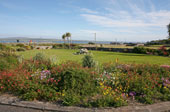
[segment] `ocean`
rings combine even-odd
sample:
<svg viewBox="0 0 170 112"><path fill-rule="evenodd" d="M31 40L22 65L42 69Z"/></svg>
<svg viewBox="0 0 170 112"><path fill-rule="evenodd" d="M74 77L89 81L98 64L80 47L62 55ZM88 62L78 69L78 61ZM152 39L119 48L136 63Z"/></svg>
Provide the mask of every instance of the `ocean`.
<svg viewBox="0 0 170 112"><path fill-rule="evenodd" d="M36 39L31 41L34 43L34 42L37 43L64 43L64 41L62 40L57 40L51 39L53 40L43 39ZM0 39L0 43L17 43L17 40L15 39ZM90 41L76 40L72 40L72 43L77 44L87 44L90 42L96 43L94 41ZM112 42L106 41L96 41L97 44L109 44ZM29 43L30 40L21 39L20 38L19 43Z"/></svg>

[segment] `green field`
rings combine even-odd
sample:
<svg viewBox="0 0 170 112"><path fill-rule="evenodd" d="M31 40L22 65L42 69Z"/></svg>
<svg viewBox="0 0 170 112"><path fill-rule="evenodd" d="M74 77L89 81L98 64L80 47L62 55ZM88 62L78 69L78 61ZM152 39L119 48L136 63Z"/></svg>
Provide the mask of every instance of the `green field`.
<svg viewBox="0 0 170 112"><path fill-rule="evenodd" d="M108 62L112 61L114 62L118 57L119 62L128 63L138 63L155 64L170 64L170 58L168 57L159 56L147 55L142 54L126 53L111 52L99 51L90 51L93 55L94 59L100 63ZM64 61L71 60L75 61L80 62L84 55L74 55L73 53L80 51L78 50L59 49L51 49L49 50L31 50L23 52L17 52L17 54L21 55L26 59L28 59L35 56L36 53L40 52L46 55L46 57L50 58L56 58L56 60L59 64L60 63Z"/></svg>

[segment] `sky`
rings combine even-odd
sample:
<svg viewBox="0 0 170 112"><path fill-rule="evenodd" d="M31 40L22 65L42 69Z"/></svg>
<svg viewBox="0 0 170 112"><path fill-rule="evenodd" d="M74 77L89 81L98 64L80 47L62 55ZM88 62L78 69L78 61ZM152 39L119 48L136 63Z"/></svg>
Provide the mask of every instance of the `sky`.
<svg viewBox="0 0 170 112"><path fill-rule="evenodd" d="M62 34L69 32L72 34L72 40L94 40L94 33L96 33L97 39L99 41L115 41L138 42L144 42L152 40L165 39L168 35L166 26L170 23L170 0L0 0L0 38L7 37L15 37L52 38L61 39Z"/></svg>

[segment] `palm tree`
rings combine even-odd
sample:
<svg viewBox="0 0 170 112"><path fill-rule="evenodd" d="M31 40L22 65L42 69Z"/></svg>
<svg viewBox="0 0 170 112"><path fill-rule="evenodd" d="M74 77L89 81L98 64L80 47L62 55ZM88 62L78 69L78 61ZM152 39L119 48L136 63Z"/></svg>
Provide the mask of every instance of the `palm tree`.
<svg viewBox="0 0 170 112"><path fill-rule="evenodd" d="M71 33L68 32L64 35L66 35L67 39L69 42L69 49L70 47L70 43L71 37ZM69 38L70 38L70 39L69 40Z"/></svg>
<svg viewBox="0 0 170 112"><path fill-rule="evenodd" d="M62 37L63 41L64 39L64 43L65 45L66 34L63 34Z"/></svg>
<svg viewBox="0 0 170 112"><path fill-rule="evenodd" d="M169 25L167 25L169 37L168 37L170 40L170 22Z"/></svg>

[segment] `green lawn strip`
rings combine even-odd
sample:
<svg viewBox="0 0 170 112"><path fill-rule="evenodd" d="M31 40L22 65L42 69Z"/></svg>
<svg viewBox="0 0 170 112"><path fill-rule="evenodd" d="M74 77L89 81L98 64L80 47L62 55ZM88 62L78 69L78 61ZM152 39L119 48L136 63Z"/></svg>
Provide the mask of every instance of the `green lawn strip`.
<svg viewBox="0 0 170 112"><path fill-rule="evenodd" d="M100 63L110 62L111 61L115 61L117 57L119 61L119 62L128 63L137 63L154 64L170 64L170 59L169 57L157 56L141 54L129 53L122 53L114 52L96 51L90 51L94 57L94 59ZM69 60L80 62L84 55L74 55L74 53L80 51L78 50L60 49L52 49L48 50L31 50L23 52L17 52L17 54L21 55L26 59L28 59L35 56L37 52L38 54L39 52L44 54L48 57L46 58L53 58L55 57L58 62L61 62Z"/></svg>

